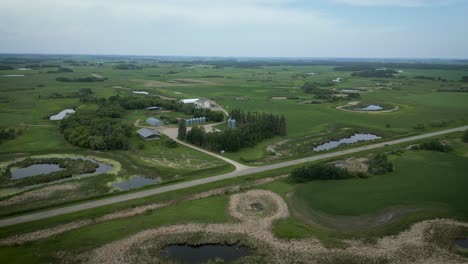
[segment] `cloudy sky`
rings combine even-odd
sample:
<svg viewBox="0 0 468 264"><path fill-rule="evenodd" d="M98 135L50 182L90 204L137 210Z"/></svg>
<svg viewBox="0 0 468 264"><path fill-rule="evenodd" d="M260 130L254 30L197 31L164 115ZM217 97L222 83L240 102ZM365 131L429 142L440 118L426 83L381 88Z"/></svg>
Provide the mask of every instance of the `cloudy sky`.
<svg viewBox="0 0 468 264"><path fill-rule="evenodd" d="M468 58L468 0L238 0L0 0L0 53L111 54L144 55L224 56L287 57L357 57L422 58Z"/></svg>

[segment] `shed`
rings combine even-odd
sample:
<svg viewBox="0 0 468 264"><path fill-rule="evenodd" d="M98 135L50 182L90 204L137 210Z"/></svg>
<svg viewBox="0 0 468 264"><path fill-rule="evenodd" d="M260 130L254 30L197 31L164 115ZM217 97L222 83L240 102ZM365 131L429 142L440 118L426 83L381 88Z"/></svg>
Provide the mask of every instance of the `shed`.
<svg viewBox="0 0 468 264"><path fill-rule="evenodd" d="M211 103L207 100L199 99L201 100L197 100L195 103L195 106L201 108L209 108L211 107Z"/></svg>
<svg viewBox="0 0 468 264"><path fill-rule="evenodd" d="M137 134L144 139L148 140L151 139L158 139L160 138L160 134L159 132L152 129L146 128L142 128L137 131Z"/></svg>
<svg viewBox="0 0 468 264"><path fill-rule="evenodd" d="M181 98L180 103L185 104L193 104L199 100L199 98L194 98L190 99L182 99Z"/></svg>
<svg viewBox="0 0 468 264"><path fill-rule="evenodd" d="M159 126L164 125L163 121L160 120L152 117L151 117L147 119L146 118L146 123L153 126Z"/></svg>

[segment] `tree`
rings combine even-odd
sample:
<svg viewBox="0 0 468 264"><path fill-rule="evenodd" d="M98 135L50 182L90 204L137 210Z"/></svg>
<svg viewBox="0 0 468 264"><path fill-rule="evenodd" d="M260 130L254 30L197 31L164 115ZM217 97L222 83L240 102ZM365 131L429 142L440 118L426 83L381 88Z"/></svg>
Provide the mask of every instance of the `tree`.
<svg viewBox="0 0 468 264"><path fill-rule="evenodd" d="M186 137L187 141L191 143L192 144L200 146L203 145L203 144L205 140L205 132L203 128L196 126L191 128L191 130L187 132L187 136Z"/></svg>
<svg viewBox="0 0 468 264"><path fill-rule="evenodd" d="M284 116L285 115L282 115L279 121L279 135L282 136L286 136L287 131L286 124L286 120Z"/></svg>
<svg viewBox="0 0 468 264"><path fill-rule="evenodd" d="M468 143L468 130L466 130L463 135L462 137L462 141L466 143Z"/></svg>
<svg viewBox="0 0 468 264"><path fill-rule="evenodd" d="M461 82L468 82L468 76L464 76L461 78Z"/></svg>
<svg viewBox="0 0 468 264"><path fill-rule="evenodd" d="M178 132L178 136L177 138L182 140L186 138L187 134L187 128L185 124L185 121L183 120L179 123Z"/></svg>

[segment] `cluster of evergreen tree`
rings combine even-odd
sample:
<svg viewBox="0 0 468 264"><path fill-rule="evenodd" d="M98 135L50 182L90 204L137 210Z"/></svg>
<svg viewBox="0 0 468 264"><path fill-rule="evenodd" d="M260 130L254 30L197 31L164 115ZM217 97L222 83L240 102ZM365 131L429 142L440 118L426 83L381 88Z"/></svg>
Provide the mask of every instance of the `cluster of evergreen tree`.
<svg viewBox="0 0 468 264"><path fill-rule="evenodd" d="M60 123L60 130L67 142L80 147L96 150L128 149L128 138L131 132L131 126L122 122L119 118L123 115L123 110L118 104L110 102L104 102L99 107L97 111L77 111L76 113L65 118Z"/></svg>
<svg viewBox="0 0 468 264"><path fill-rule="evenodd" d="M15 139L18 135L21 135L23 131L19 129L7 128L3 129L0 129L0 144L6 141Z"/></svg>
<svg viewBox="0 0 468 264"><path fill-rule="evenodd" d="M189 142L195 145L203 146L214 151L221 151L221 150L233 152L245 147L252 147L263 140L269 138L276 136L274 135L285 136L286 134L286 121L284 116L262 113L252 113L248 112L247 114L237 109L231 112L231 117L237 121L236 125L237 129L230 129L220 132L214 132L206 133L203 128L198 127L194 127L188 132L186 132L185 124L180 123L179 132L179 138L183 139L185 134L185 139Z"/></svg>

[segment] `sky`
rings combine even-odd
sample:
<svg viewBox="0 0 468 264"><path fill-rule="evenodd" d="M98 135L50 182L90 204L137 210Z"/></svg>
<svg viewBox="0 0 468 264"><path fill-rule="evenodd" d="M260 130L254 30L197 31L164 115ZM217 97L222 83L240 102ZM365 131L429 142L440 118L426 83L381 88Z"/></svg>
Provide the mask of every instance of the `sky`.
<svg viewBox="0 0 468 264"><path fill-rule="evenodd" d="M142 55L255 57L311 57L392 58L447 58L468 59L468 0L173 0L0 0L0 53L101 54Z"/></svg>

